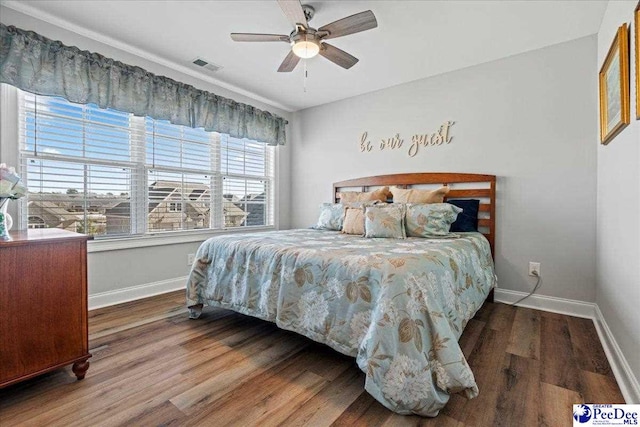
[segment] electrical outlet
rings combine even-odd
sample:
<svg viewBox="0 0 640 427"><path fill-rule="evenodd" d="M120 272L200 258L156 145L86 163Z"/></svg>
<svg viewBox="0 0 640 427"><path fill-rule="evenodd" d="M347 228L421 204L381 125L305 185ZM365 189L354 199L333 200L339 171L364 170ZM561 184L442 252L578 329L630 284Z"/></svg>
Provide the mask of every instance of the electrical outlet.
<svg viewBox="0 0 640 427"><path fill-rule="evenodd" d="M195 260L195 254L193 253L189 253L187 259L188 257L187 265L192 266Z"/></svg>
<svg viewBox="0 0 640 427"><path fill-rule="evenodd" d="M529 262L529 276L540 276L540 272L541 264L538 262Z"/></svg>

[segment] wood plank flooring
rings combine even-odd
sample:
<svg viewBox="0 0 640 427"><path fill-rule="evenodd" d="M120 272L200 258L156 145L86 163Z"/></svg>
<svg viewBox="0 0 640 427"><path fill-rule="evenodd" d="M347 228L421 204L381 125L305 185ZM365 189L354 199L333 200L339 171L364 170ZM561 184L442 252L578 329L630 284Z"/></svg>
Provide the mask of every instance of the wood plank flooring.
<svg viewBox="0 0 640 427"><path fill-rule="evenodd" d="M0 426L251 426L299 425L322 426L362 425L371 426L570 426L573 403L624 403L591 320L487 302L469 323L460 342L480 389L480 395L471 401L455 394L437 418L394 415L364 391L364 374L356 367L355 360L290 332L279 330L275 325L225 310L206 308L200 320L189 320L184 305L184 292L180 291L90 312L91 366L85 379L78 382L68 368L0 390Z"/></svg>

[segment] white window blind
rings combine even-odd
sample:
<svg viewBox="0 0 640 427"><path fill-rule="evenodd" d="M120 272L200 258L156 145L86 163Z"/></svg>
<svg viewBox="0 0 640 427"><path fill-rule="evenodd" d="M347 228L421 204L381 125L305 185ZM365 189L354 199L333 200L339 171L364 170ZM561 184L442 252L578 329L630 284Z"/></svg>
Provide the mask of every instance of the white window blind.
<svg viewBox="0 0 640 427"><path fill-rule="evenodd" d="M173 231L274 225L274 148L258 142L232 138L227 135L175 125L165 121L136 117L130 114L89 105L74 104L60 98L46 97L20 92L20 125L22 174L29 189L21 218L32 228L62 228L101 237L138 235Z"/></svg>
<svg viewBox="0 0 640 427"><path fill-rule="evenodd" d="M145 118L145 140L148 199L149 207L147 231L151 232L215 228L211 218L220 215L211 201L216 197L220 197L219 166L220 139L218 134L171 124L167 122Z"/></svg>
<svg viewBox="0 0 640 427"><path fill-rule="evenodd" d="M109 233L105 212L118 206L122 217L130 218L131 211L132 176L135 172L135 154L132 149L131 118L129 114L70 103L62 99L39 96L23 93L21 97L21 109L19 117L21 123L22 157L23 174L29 189L26 213L29 228L55 227L93 235L104 235ZM135 232L127 221L127 227L123 227L118 234L131 234Z"/></svg>
<svg viewBox="0 0 640 427"><path fill-rule="evenodd" d="M232 227L239 223L246 226L255 226L273 223L273 208L274 200L272 188L273 164L272 155L273 149L267 145L245 140L236 139L222 134L221 141L221 168L223 179L223 194L225 206L224 217L225 227ZM242 220L240 211L247 215Z"/></svg>

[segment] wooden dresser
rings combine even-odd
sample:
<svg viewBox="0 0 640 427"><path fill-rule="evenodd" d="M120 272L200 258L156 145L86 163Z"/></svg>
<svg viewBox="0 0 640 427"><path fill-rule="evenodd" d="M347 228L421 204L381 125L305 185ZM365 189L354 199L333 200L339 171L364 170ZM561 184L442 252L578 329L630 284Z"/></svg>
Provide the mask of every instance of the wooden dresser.
<svg viewBox="0 0 640 427"><path fill-rule="evenodd" d="M83 379L89 366L87 296L87 236L59 229L37 229L11 233L12 241L0 243L0 388L70 364L78 379Z"/></svg>

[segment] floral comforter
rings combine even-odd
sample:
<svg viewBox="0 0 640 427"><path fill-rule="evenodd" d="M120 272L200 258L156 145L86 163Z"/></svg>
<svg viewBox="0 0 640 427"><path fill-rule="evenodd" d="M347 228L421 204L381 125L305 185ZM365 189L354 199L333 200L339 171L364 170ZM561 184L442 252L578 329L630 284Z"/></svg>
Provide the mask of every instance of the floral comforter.
<svg viewBox="0 0 640 427"><path fill-rule="evenodd" d="M479 233L460 233L457 239L371 239L329 231L302 229L215 237L204 242L199 249L187 285L187 305L191 307L200 304L226 308L276 323L281 328L294 331L356 358L358 365L366 374L365 389L386 407L398 413L435 416L447 402L450 394L459 392L472 399L479 393L473 375L458 344L458 340L466 324L481 305L496 281L488 241Z"/></svg>

